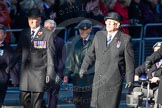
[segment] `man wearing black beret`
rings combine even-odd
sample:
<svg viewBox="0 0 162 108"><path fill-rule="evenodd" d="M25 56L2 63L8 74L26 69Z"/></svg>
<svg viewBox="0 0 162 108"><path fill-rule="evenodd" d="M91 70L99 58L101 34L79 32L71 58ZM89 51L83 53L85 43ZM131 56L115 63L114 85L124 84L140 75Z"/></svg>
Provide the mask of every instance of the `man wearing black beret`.
<svg viewBox="0 0 162 108"><path fill-rule="evenodd" d="M95 77L94 75L92 94L91 106L95 108L119 108L121 94L123 82L126 74L126 88L130 88L132 85L133 80L134 76L134 52L132 47L131 38L129 35L123 33L118 30L120 26L121 18L119 14L115 12L111 12L106 16L105 17L106 31L99 31L96 33L91 46L86 54L84 59L79 74L80 72L80 77L83 77L86 73L89 66L95 61Z"/></svg>

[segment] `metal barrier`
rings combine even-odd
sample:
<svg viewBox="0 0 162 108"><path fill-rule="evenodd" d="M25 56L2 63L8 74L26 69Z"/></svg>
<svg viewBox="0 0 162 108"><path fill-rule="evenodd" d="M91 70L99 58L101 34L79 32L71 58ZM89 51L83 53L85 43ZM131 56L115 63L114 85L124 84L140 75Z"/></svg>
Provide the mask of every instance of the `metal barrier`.
<svg viewBox="0 0 162 108"><path fill-rule="evenodd" d="M135 63L135 67L140 65L142 61L142 55L141 57L142 53L142 48L141 39L139 38L132 38L133 47L134 51Z"/></svg>
<svg viewBox="0 0 162 108"><path fill-rule="evenodd" d="M143 33L143 25L141 24L132 24L134 25L128 24L122 24L121 27L123 28L127 27L125 28L133 28L134 27L139 28L140 32L139 34L140 34L139 38L133 38L132 36L132 40L134 47L135 62L135 66L137 66L141 64L142 62L142 47Z"/></svg>
<svg viewBox="0 0 162 108"><path fill-rule="evenodd" d="M143 31L144 31L143 36L143 37L147 37L147 30L150 26L151 28L154 27L160 27L158 26L162 27L162 23L149 23L145 25ZM158 32L158 31L157 30L157 32ZM162 34L161 33L161 35L162 35ZM155 36L154 35L154 37L155 37Z"/></svg>
<svg viewBox="0 0 162 108"><path fill-rule="evenodd" d="M56 33L59 33L57 34L61 33L62 30L64 30L64 40L65 44L67 41L67 36L68 32L66 27L56 27Z"/></svg>
<svg viewBox="0 0 162 108"><path fill-rule="evenodd" d="M8 32L20 32L24 29L7 29L9 30L5 30Z"/></svg>
<svg viewBox="0 0 162 108"><path fill-rule="evenodd" d="M143 47L142 52L142 62L144 62L146 57L152 54L153 52L153 48L152 48L155 43L159 41L162 41L162 37L153 37L151 38L143 38L143 44L142 49Z"/></svg>
<svg viewBox="0 0 162 108"><path fill-rule="evenodd" d="M138 27L140 30L140 36L138 37L142 38L143 36L143 25L141 24L122 24L121 27L123 28L127 27L125 28L129 28Z"/></svg>
<svg viewBox="0 0 162 108"><path fill-rule="evenodd" d="M132 41L135 46L134 45L135 55L136 65L139 65L144 62L145 59L147 55L151 54L152 53L152 49L149 48L152 48L153 44L154 44L158 41L162 41L162 37L154 37L150 38L146 37L146 34L148 27L162 26L162 23L149 23L144 26L141 24L130 25L128 24L122 24L121 27L128 27L126 28L138 27L140 29L140 33L138 34L140 34L139 38L136 38L132 37ZM68 29L65 27L57 27L56 29L57 33L58 33L63 30L65 31L63 33L64 37L64 42L66 43L68 40ZM97 32L98 30L105 29L105 26L93 26L93 31L94 29L93 33ZM11 30L7 30L7 32L19 32L23 30L24 29L9 29ZM78 34L78 29L77 27L73 28L75 29L75 36L79 35ZM11 46L15 47L17 45L15 44L11 44Z"/></svg>
<svg viewBox="0 0 162 108"><path fill-rule="evenodd" d="M149 37L147 36L147 32L148 28L159 27L157 28L162 27L162 23L148 23L150 24L146 24L143 29L144 34L143 32L142 43L142 49L143 47L142 52L142 62L144 62L146 57L152 54L153 53L153 49L152 48L155 43L159 41L162 41L162 34L161 34L157 36L154 35ZM155 32L161 32L162 33L160 29ZM149 31L151 31L150 29Z"/></svg>
<svg viewBox="0 0 162 108"><path fill-rule="evenodd" d="M66 36L67 38L67 28L65 27L57 27L56 30L57 35L58 34L63 30L64 30L64 34L63 39L64 37L64 42L68 41L67 40ZM9 30L5 30L8 32L20 32L24 29L7 29Z"/></svg>

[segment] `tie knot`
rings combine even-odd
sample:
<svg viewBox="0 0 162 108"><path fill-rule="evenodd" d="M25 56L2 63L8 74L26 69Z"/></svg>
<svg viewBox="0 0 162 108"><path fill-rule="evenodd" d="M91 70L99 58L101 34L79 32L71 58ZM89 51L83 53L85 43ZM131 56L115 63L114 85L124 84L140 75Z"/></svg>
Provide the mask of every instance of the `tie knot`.
<svg viewBox="0 0 162 108"><path fill-rule="evenodd" d="M83 45L86 45L87 41L88 40L83 40Z"/></svg>
<svg viewBox="0 0 162 108"><path fill-rule="evenodd" d="M110 34L107 36L110 38L113 36Z"/></svg>
<svg viewBox="0 0 162 108"><path fill-rule="evenodd" d="M31 41L33 41L34 37L34 35L35 31L33 30L32 29L31 36Z"/></svg>
<svg viewBox="0 0 162 108"><path fill-rule="evenodd" d="M34 35L35 31L33 30L32 29L31 35Z"/></svg>

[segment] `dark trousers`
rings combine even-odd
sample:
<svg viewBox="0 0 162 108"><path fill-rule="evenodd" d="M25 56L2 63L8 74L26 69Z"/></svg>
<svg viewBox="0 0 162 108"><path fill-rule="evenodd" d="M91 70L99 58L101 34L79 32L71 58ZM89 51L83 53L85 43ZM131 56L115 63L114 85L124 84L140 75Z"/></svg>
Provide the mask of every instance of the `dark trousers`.
<svg viewBox="0 0 162 108"><path fill-rule="evenodd" d="M57 108L58 96L60 86L58 85L57 85L53 88L51 88L48 92L47 90L48 100L48 108Z"/></svg>
<svg viewBox="0 0 162 108"><path fill-rule="evenodd" d="M5 74L0 72L0 108L1 108L1 107L3 104L5 98L8 85L9 78L8 75Z"/></svg>
<svg viewBox="0 0 162 108"><path fill-rule="evenodd" d="M43 108L43 106L41 105L43 105L42 101L43 103L43 97L44 93L42 92L35 92L25 91L21 91L20 94L20 100L22 104L24 107L25 108Z"/></svg>
<svg viewBox="0 0 162 108"><path fill-rule="evenodd" d="M76 108L90 108L91 97L92 91L80 92L75 91L73 92L74 98L74 103Z"/></svg>
<svg viewBox="0 0 162 108"><path fill-rule="evenodd" d="M0 108L2 107L5 97L6 93L6 89L5 91L0 91Z"/></svg>

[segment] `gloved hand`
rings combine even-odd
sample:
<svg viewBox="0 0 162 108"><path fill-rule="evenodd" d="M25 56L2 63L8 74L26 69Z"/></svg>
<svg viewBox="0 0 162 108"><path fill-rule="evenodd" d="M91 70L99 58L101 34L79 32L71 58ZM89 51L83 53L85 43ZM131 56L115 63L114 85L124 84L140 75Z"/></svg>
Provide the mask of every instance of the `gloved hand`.
<svg viewBox="0 0 162 108"><path fill-rule="evenodd" d="M62 82L62 80L59 75L56 75L55 82L55 84L61 84Z"/></svg>
<svg viewBox="0 0 162 108"><path fill-rule="evenodd" d="M131 82L127 82L125 86L125 88L132 88L133 87L133 83Z"/></svg>
<svg viewBox="0 0 162 108"><path fill-rule="evenodd" d="M146 70L150 69L153 64L152 61L148 60L145 62L145 66Z"/></svg>
<svg viewBox="0 0 162 108"><path fill-rule="evenodd" d="M50 78L49 76L46 76L46 83L44 89L45 87L45 91L48 91L52 88Z"/></svg>
<svg viewBox="0 0 162 108"><path fill-rule="evenodd" d="M85 72L82 70L80 70L79 73L79 77L82 78L83 78Z"/></svg>

